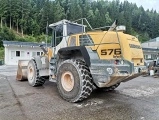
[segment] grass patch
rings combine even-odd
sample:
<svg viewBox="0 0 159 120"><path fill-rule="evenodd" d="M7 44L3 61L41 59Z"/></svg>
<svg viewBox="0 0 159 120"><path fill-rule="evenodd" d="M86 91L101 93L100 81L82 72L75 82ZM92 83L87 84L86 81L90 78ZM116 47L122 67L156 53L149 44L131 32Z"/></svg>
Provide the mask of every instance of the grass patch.
<svg viewBox="0 0 159 120"><path fill-rule="evenodd" d="M0 61L4 61L4 48L2 47L0 47Z"/></svg>

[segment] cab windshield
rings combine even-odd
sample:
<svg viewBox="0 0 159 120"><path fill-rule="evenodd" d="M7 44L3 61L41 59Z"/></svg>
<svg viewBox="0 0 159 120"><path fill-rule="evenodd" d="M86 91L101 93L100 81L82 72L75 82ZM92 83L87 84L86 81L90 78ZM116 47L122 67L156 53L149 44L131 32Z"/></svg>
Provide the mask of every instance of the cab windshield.
<svg viewBox="0 0 159 120"><path fill-rule="evenodd" d="M84 32L84 26L77 25L75 24L67 23L67 35L70 36L72 34L80 33Z"/></svg>

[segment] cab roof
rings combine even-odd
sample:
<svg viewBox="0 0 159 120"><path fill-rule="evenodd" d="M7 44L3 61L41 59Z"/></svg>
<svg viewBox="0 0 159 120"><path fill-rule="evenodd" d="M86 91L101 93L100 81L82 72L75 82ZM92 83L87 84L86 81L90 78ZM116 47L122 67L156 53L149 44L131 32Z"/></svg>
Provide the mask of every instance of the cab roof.
<svg viewBox="0 0 159 120"><path fill-rule="evenodd" d="M82 26L87 27L85 25L79 24L75 22L70 21L65 19L62 20L55 23L50 24L49 27L52 28L57 26L60 25L68 23L80 26Z"/></svg>

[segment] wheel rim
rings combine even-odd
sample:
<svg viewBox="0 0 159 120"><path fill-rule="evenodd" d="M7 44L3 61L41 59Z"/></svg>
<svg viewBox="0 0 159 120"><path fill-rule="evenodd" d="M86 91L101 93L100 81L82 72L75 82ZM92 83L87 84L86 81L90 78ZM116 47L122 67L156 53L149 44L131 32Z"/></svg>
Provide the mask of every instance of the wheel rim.
<svg viewBox="0 0 159 120"><path fill-rule="evenodd" d="M30 66L29 68L28 79L31 83L32 82L34 77L34 69Z"/></svg>
<svg viewBox="0 0 159 120"><path fill-rule="evenodd" d="M67 91L68 92L72 90L74 86L74 78L71 72L67 71L68 72L65 72L62 74L61 81L63 89Z"/></svg>

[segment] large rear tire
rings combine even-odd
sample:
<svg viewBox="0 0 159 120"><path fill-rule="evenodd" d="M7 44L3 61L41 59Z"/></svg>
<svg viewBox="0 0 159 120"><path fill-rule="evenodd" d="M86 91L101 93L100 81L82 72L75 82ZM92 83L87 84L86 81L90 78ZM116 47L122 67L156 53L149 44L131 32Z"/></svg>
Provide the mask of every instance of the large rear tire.
<svg viewBox="0 0 159 120"><path fill-rule="evenodd" d="M84 61L80 60L76 60L68 59L70 60L66 60L61 63L58 69L57 78L57 84L58 90L62 98L70 102L76 102L81 101L89 97L93 89L92 79L89 68L88 67L85 63Z"/></svg>
<svg viewBox="0 0 159 120"><path fill-rule="evenodd" d="M42 86L45 82L45 79L41 78L39 75L39 70L37 69L37 65L35 60L33 59L29 61L27 69L27 76L29 84L34 87L38 86Z"/></svg>

